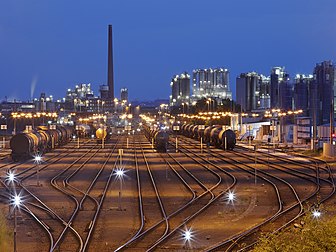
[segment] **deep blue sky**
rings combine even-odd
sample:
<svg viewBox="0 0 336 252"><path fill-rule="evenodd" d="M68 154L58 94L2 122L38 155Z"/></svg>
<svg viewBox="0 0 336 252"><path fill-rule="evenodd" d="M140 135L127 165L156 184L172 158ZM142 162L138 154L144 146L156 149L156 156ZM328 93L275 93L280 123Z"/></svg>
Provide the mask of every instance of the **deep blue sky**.
<svg viewBox="0 0 336 252"><path fill-rule="evenodd" d="M60 98L64 96L66 89L80 83L91 83L98 95L98 85L106 83L107 69L107 24L113 24L115 77L116 97L121 87L128 87L130 99L143 99L168 98L170 93L170 80L173 75L196 68L225 67L230 70L230 84L235 98L235 78L240 73L254 70L268 75L272 66L285 66L292 76L298 73L311 73L315 64L324 60L336 60L336 0L330 0L156 0L111 0L101 1L83 0L79 1L67 0L48 1L44 0L0 0L0 100L6 96L23 100L30 99L31 83L36 83L34 98L42 91Z"/></svg>

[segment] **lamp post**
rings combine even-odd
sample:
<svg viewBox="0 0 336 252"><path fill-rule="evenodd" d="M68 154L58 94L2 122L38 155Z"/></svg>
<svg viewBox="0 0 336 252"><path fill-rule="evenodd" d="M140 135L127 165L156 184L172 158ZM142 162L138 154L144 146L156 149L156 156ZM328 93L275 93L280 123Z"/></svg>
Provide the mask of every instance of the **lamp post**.
<svg viewBox="0 0 336 252"><path fill-rule="evenodd" d="M257 184L257 166L256 168L257 164L257 158L256 153L257 149L257 145L255 143L254 147L255 155L255 161L254 159L255 163L254 165L255 171L255 187Z"/></svg>
<svg viewBox="0 0 336 252"><path fill-rule="evenodd" d="M317 219L321 217L321 212L319 210L315 210L312 212L313 218Z"/></svg>
<svg viewBox="0 0 336 252"><path fill-rule="evenodd" d="M225 196L226 200L226 203L229 204L234 204L232 203L236 200L236 196L234 192L233 191L229 191Z"/></svg>
<svg viewBox="0 0 336 252"><path fill-rule="evenodd" d="M10 185L9 186L10 195L12 195L15 190L14 188L15 184L14 182L16 181L15 174L14 172L10 171L7 174L7 180L8 180ZM9 204L8 220L9 219L11 218L11 204ZM12 188L13 186L13 190Z"/></svg>
<svg viewBox="0 0 336 252"><path fill-rule="evenodd" d="M183 231L182 236L182 238L187 248L191 248L191 241L192 241L194 236L193 233L192 229L190 227L189 229L187 228Z"/></svg>
<svg viewBox="0 0 336 252"><path fill-rule="evenodd" d="M14 127L13 132L15 136L16 133L16 118L19 116L15 113L14 115L12 112L12 116L14 120L14 125L13 129Z"/></svg>
<svg viewBox="0 0 336 252"><path fill-rule="evenodd" d="M122 182L124 174L125 173L123 168L120 168L116 170L115 173L116 178L119 180L119 191L118 204L119 206L118 205L118 210L122 210L121 204L122 192Z"/></svg>
<svg viewBox="0 0 336 252"><path fill-rule="evenodd" d="M118 100L116 97L114 100L114 108L115 112L114 110L115 114L117 111Z"/></svg>
<svg viewBox="0 0 336 252"><path fill-rule="evenodd" d="M39 172L40 168L39 166L42 161L42 156L38 154L34 157L34 161L37 165L37 184L38 188L40 186L39 177Z"/></svg>
<svg viewBox="0 0 336 252"><path fill-rule="evenodd" d="M17 213L16 215L17 208L19 208L22 203L22 200L20 195L15 195L11 200L11 204L13 205L14 209L14 252L17 252Z"/></svg>

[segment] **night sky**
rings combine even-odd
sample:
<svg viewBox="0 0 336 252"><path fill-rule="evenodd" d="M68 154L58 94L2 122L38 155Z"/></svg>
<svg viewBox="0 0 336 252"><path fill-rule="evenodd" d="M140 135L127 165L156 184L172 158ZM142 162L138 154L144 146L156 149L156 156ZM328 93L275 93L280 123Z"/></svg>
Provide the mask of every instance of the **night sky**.
<svg viewBox="0 0 336 252"><path fill-rule="evenodd" d="M115 69L115 93L118 98L121 86L129 88L130 99L151 100L158 98L168 99L170 92L169 84L173 75L186 71L191 73L194 68L224 67L230 70L230 85L235 98L235 78L240 72L256 71L268 75L272 66L285 66L292 77L297 73L311 73L317 62L336 59L336 0L202 0L113 0L101 1L83 0L79 1L65 0L50 1L46 0L0 0L0 101L6 96L10 99L28 100L33 92L33 97L38 97L41 91L60 99L64 96L67 88L71 88L80 83L91 83L97 96L99 85L107 83L107 24L113 24L114 61Z"/></svg>

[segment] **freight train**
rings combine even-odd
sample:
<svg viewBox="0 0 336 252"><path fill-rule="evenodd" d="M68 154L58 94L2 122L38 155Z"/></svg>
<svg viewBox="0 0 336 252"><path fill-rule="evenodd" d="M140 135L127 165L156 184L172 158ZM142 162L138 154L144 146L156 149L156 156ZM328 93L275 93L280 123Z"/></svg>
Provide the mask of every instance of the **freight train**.
<svg viewBox="0 0 336 252"><path fill-rule="evenodd" d="M10 141L10 147L12 151L11 156L14 161L28 159L39 153L39 154L47 152L54 148L65 144L71 140L74 130L73 126L56 125L56 129L49 129L45 126L40 126L28 133L24 132L19 133L13 136Z"/></svg>
<svg viewBox="0 0 336 252"><path fill-rule="evenodd" d="M233 150L235 146L236 142L236 134L230 129L226 129L220 125L216 125L204 127L200 127L199 125L187 124L183 124L180 128L180 133L185 136L199 140L202 138L203 143L212 145L216 147L221 148L225 150Z"/></svg>
<svg viewBox="0 0 336 252"><path fill-rule="evenodd" d="M146 138L153 143L153 147L159 152L166 152L167 150L168 145L169 141L169 133L164 130L162 130L158 128L152 128L145 124L144 123L143 127Z"/></svg>

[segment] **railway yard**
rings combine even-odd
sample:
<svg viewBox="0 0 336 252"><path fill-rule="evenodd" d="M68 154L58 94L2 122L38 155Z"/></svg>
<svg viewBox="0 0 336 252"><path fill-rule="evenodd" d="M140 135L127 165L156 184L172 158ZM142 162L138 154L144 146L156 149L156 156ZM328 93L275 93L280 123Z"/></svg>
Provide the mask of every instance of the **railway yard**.
<svg viewBox="0 0 336 252"><path fill-rule="evenodd" d="M200 149L200 141L181 135L171 136L165 152L158 152L141 131L130 135L114 135L103 145L91 138L82 138L79 143L75 140L67 143L44 154L41 163L37 163L32 159L13 163L10 158L10 150L2 151L0 159L1 182L0 189L0 211L6 215L11 229L14 225L13 208L7 203L12 195L19 194L22 198L22 203L16 214L17 224L17 251L235 251L249 251L262 233L272 232L300 221L300 217L307 212L320 210L319 204L331 205L335 204L335 183L333 175L335 167L320 159L263 148L256 150L246 145L237 144L233 150L224 150L210 146ZM7 176L10 172L15 174L15 182L10 184Z"/></svg>

